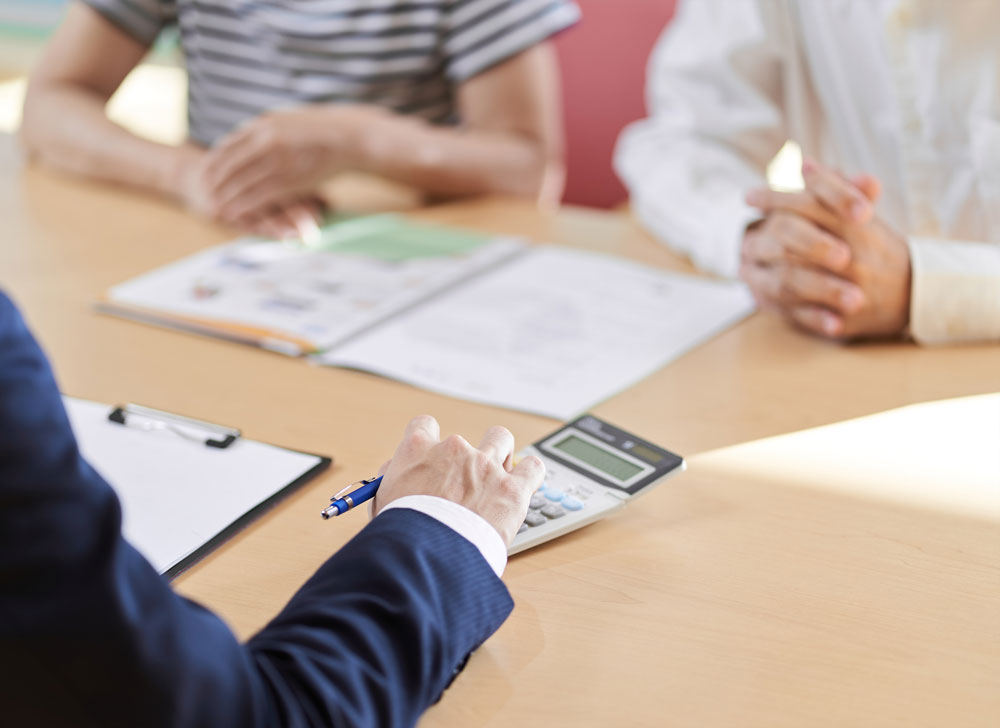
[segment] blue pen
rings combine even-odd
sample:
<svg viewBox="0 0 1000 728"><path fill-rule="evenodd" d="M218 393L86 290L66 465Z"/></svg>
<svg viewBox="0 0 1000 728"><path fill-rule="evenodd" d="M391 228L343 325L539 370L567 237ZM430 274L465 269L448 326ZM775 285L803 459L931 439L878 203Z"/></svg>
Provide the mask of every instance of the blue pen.
<svg viewBox="0 0 1000 728"><path fill-rule="evenodd" d="M324 520L344 513L360 504L365 502L374 497L382 481L382 475L352 483L333 496L330 505L321 511L321 515Z"/></svg>

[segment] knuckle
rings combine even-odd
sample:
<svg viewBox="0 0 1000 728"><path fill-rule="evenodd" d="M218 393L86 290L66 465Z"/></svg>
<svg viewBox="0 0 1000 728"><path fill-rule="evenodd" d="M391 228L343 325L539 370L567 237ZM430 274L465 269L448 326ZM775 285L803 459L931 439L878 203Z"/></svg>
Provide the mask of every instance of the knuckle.
<svg viewBox="0 0 1000 728"><path fill-rule="evenodd" d="M443 440L441 444L444 450L448 453L454 455L464 452L467 445L466 441L460 436L456 434L452 434Z"/></svg>
<svg viewBox="0 0 1000 728"><path fill-rule="evenodd" d="M267 147L274 146L279 139L276 126L272 119L268 117L264 117L258 121L254 131L254 138L259 147Z"/></svg>
<svg viewBox="0 0 1000 728"><path fill-rule="evenodd" d="M500 437L504 438L508 437L512 437L512 434L506 427L498 425L494 425L489 428L486 435L493 437Z"/></svg>
<svg viewBox="0 0 1000 728"><path fill-rule="evenodd" d="M540 475L545 473L546 469L544 462L537 456L533 455L529 455L523 461L532 472Z"/></svg>
<svg viewBox="0 0 1000 728"><path fill-rule="evenodd" d="M421 414L413 417L410 422L412 426L420 426L424 427L432 425L435 421L435 418L430 415L425 414Z"/></svg>
<svg viewBox="0 0 1000 728"><path fill-rule="evenodd" d="M825 260L831 257L834 252L834 246L832 242L822 235L814 235L809 241L806 247L806 252L812 260L819 261Z"/></svg>
<svg viewBox="0 0 1000 728"><path fill-rule="evenodd" d="M782 296L789 296L793 295L797 288L798 278L797 270L791 266L782 266L777 273L778 281L778 289Z"/></svg>
<svg viewBox="0 0 1000 728"><path fill-rule="evenodd" d="M828 277L825 277L818 283L817 288L824 301L828 303L838 303L840 300L843 286L838 283L834 280Z"/></svg>
<svg viewBox="0 0 1000 728"><path fill-rule="evenodd" d="M779 213L772 218L771 229L776 236L786 236L791 234L793 229L793 219L788 215L784 213Z"/></svg>

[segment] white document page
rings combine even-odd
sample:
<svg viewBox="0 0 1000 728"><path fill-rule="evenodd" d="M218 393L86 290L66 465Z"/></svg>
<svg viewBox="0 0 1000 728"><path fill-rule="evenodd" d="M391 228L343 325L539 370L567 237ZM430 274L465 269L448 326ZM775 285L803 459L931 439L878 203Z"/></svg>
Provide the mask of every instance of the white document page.
<svg viewBox="0 0 1000 728"><path fill-rule="evenodd" d="M396 312L483 269L490 267L524 247L518 240L500 237L490 242L452 255L396 260L245 239L209 249L122 283L109 291L109 303L210 322L262 329L307 341L320 351Z"/></svg>
<svg viewBox="0 0 1000 728"><path fill-rule="evenodd" d="M555 246L540 246L506 264L377 327L318 357L322 363L366 370L455 397L546 415L565 421L627 387L748 315L755 306L747 289L741 283L712 281L663 271L614 257Z"/></svg>
<svg viewBox="0 0 1000 728"><path fill-rule="evenodd" d="M111 406L64 397L71 424L84 457L114 488L123 507L123 534L160 573L164 573L212 539L235 521L319 464L320 457L295 452L241 438L225 449L212 448L166 431L143 431L108 421Z"/></svg>

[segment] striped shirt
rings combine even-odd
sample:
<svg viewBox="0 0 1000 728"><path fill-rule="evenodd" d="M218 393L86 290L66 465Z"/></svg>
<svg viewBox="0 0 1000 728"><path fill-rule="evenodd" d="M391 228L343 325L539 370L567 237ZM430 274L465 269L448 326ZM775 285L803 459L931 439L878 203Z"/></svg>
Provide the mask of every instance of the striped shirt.
<svg viewBox="0 0 1000 728"><path fill-rule="evenodd" d="M242 122L266 112L310 103L371 103L438 124L457 124L456 85L573 25L579 19L579 8L570 0L82 0L135 39L149 46L165 26L178 25L189 79L188 130L193 140L210 146Z"/></svg>

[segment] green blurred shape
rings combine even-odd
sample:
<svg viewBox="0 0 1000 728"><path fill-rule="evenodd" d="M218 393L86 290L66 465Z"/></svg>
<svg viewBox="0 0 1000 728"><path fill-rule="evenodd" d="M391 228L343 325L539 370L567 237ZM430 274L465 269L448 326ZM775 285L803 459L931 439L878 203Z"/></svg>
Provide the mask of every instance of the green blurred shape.
<svg viewBox="0 0 1000 728"><path fill-rule="evenodd" d="M482 233L455 228L415 222L395 213L365 216L333 215L325 221L320 242L310 248L327 250L339 253L362 255L392 262L431 257L439 257L463 253L486 243L492 236Z"/></svg>

